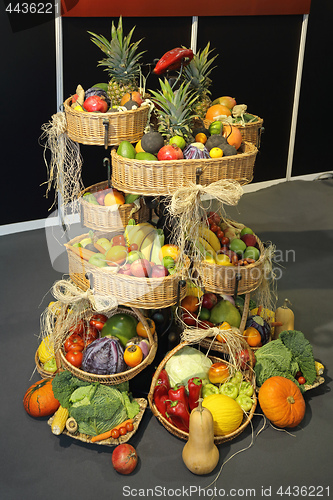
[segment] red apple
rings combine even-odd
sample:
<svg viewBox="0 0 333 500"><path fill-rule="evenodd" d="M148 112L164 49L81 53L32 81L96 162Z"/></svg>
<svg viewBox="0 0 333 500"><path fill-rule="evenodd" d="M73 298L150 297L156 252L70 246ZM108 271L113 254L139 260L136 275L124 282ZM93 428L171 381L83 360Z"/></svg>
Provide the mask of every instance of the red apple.
<svg viewBox="0 0 333 500"><path fill-rule="evenodd" d="M210 292L206 293L205 293L202 298L202 307L208 309L208 310L212 309L212 307L216 305L218 300L216 295L214 293Z"/></svg>
<svg viewBox="0 0 333 500"><path fill-rule="evenodd" d="M241 240L248 246L256 247L257 243L256 237L252 234L246 234L242 236L241 235Z"/></svg>
<svg viewBox="0 0 333 500"><path fill-rule="evenodd" d="M168 270L165 266L161 265L154 265L151 269L150 277L153 278L164 277L169 275L169 271Z"/></svg>
<svg viewBox="0 0 333 500"><path fill-rule="evenodd" d="M183 157L183 153L181 149L177 146L174 144L170 145L163 146L158 152L157 155L158 160L162 161L182 159Z"/></svg>
<svg viewBox="0 0 333 500"><path fill-rule="evenodd" d="M108 110L108 105L105 99L101 96L95 95L93 95L89 97L84 101L83 106L87 112L100 112L104 113Z"/></svg>
<svg viewBox="0 0 333 500"><path fill-rule="evenodd" d="M100 191L96 193L95 192L95 197L100 205L104 205L104 200L106 193L106 191Z"/></svg>
<svg viewBox="0 0 333 500"><path fill-rule="evenodd" d="M118 274L128 275L132 275L131 266L131 264L127 263L126 263L119 269Z"/></svg>
<svg viewBox="0 0 333 500"><path fill-rule="evenodd" d="M150 275L151 271L151 267L149 261L145 259L136 259L131 265L131 271L133 276L140 277L147 277Z"/></svg>

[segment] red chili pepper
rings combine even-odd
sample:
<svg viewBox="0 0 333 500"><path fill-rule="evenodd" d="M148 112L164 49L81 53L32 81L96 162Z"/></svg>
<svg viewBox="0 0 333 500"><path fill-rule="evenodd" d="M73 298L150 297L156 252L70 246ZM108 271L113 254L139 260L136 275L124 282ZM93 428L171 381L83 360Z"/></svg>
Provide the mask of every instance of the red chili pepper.
<svg viewBox="0 0 333 500"><path fill-rule="evenodd" d="M170 384L168 375L165 369L162 369L159 375L156 385L158 385L162 384L166 385L166 386L169 391L170 387Z"/></svg>
<svg viewBox="0 0 333 500"><path fill-rule="evenodd" d="M169 400L174 401L178 401L182 402L188 409L188 396L186 392L186 389L184 385L178 385L174 388L169 390L168 392Z"/></svg>
<svg viewBox="0 0 333 500"><path fill-rule="evenodd" d="M168 399L168 390L167 386L163 384L158 384L160 385L156 385L154 390L153 397L154 402L159 412L165 417L166 417L166 402Z"/></svg>
<svg viewBox="0 0 333 500"><path fill-rule="evenodd" d="M179 401L166 401L166 414L169 418L169 420L174 426L183 431L188 432L189 430L189 420L190 414L187 406L185 406L183 402Z"/></svg>
<svg viewBox="0 0 333 500"><path fill-rule="evenodd" d="M189 396L188 398L190 411L191 411L199 405L199 399L201 394L202 384L202 380L198 377L194 377L190 379L189 378L188 385Z"/></svg>
<svg viewBox="0 0 333 500"><path fill-rule="evenodd" d="M193 58L193 51L190 49L177 47L165 53L157 63L153 71L157 75L163 74L168 70L175 70L180 68L182 63L186 66Z"/></svg>

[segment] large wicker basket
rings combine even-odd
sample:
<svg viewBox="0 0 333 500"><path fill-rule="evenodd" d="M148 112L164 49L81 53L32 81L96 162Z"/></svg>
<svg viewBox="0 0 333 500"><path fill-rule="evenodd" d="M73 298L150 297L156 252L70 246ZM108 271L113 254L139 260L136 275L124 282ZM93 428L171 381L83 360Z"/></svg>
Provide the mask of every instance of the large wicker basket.
<svg viewBox="0 0 333 500"><path fill-rule="evenodd" d="M257 120L253 122L246 123L245 125L234 123L233 126L237 127L240 131L242 135L243 140L250 143L254 145L258 148L260 147L261 134L263 129L263 119L258 116L254 115ZM204 124L207 129L213 121L204 120Z"/></svg>
<svg viewBox="0 0 333 500"><path fill-rule="evenodd" d="M95 193L108 188L108 182L104 181L91 186L85 189L81 194L80 200L81 208L81 223L85 226L97 231L113 231L123 229L127 224L129 219L133 218L137 223L146 221L149 216L149 210L141 197L139 200L140 208L138 209L135 203L119 205L116 207L111 207L93 204L85 200L83 196L86 192Z"/></svg>
<svg viewBox="0 0 333 500"><path fill-rule="evenodd" d="M125 158L118 155L114 149L111 154L112 160L112 183L115 188L130 193L135 193L156 196L163 194L172 194L181 187L185 187L192 183L198 183L205 186L219 180L235 180L244 185L252 181L255 161L258 150L254 145L246 142L241 145L240 152L236 155L219 158L199 159L190 160L186 159L174 161L147 161Z"/></svg>
<svg viewBox="0 0 333 500"><path fill-rule="evenodd" d="M79 111L72 108L71 103L72 97L69 97L64 103L64 107L67 124L67 135L74 141L82 144L91 145L101 145L108 146L117 145L122 141L136 142L140 140L146 127L149 114L149 106L145 104L134 110L109 113L103 113Z"/></svg>
<svg viewBox="0 0 333 500"><path fill-rule="evenodd" d="M260 258L252 264L250 264L243 266L227 266L212 264L201 262L194 266L199 274L202 281L202 284L206 291L222 294L233 295L235 291L236 283L238 287L238 294L246 294L251 292L259 287L263 279L264 259L264 247L260 239L256 236L260 252Z"/></svg>
<svg viewBox="0 0 333 500"><path fill-rule="evenodd" d="M169 352L161 362L158 367L153 377L148 397L149 406L152 412L166 429L172 434L179 438L187 440L189 434L177 428L168 421L158 410L154 403L153 397L154 389L160 374L166 363L173 355L187 345L187 342L182 342ZM223 436L215 436L214 440L216 444L220 444L232 440L241 434L252 420L257 404L257 399L254 392L254 403L250 412L248 413L244 413L243 421L238 429L231 433ZM220 361L227 362L215 356L208 356L214 364L215 363ZM255 382L253 377L251 381L255 388Z"/></svg>
<svg viewBox="0 0 333 500"><path fill-rule="evenodd" d="M73 375L82 380L90 382L98 382L107 385L116 385L133 378L145 368L152 363L155 357L157 349L157 334L152 335L148 325L146 319L138 309L125 309L117 308L109 317L120 312L124 312L136 318L137 320L142 322L146 329L150 346L150 350L148 354L140 364L123 372L110 375L102 375L85 372L81 369L74 366L68 362L65 356L65 353L62 347L55 353L60 357L61 366L65 369L70 371ZM64 342L68 335L68 331L57 330L57 335L62 335L63 340Z"/></svg>
<svg viewBox="0 0 333 500"><path fill-rule="evenodd" d="M186 282L183 278L181 272L161 278L141 278L115 273L113 268L105 267L100 268L91 264L84 260L71 249L71 245L87 235L80 235L65 245L67 251L69 263L69 271L70 277L75 284L84 290L90 288L100 295L108 296L110 295L116 299L118 303L128 307L136 307L144 309L155 309L168 307L176 304L186 296ZM189 258L183 271L186 275L190 263Z"/></svg>

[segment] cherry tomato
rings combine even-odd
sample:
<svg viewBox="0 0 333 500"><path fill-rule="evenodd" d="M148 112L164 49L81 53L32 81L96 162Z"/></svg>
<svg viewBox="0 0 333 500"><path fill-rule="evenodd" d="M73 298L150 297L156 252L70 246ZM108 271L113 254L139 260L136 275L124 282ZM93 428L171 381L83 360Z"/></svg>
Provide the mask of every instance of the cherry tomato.
<svg viewBox="0 0 333 500"><path fill-rule="evenodd" d="M120 435L122 436L127 434L127 430L125 426L124 427L120 427L119 432Z"/></svg>
<svg viewBox="0 0 333 500"><path fill-rule="evenodd" d="M103 327L108 318L106 315L98 313L92 316L89 321L89 325L94 327L98 330L100 331Z"/></svg>
<svg viewBox="0 0 333 500"><path fill-rule="evenodd" d="M221 240L224 236L224 232L220 229L219 229L216 234L218 238L219 239Z"/></svg>
<svg viewBox="0 0 333 500"><path fill-rule="evenodd" d="M79 320L75 325L70 328L70 333L74 333L78 335L82 335L84 332L87 326L85 321L83 320Z"/></svg>
<svg viewBox="0 0 333 500"><path fill-rule="evenodd" d="M129 251L134 251L138 250L138 245L136 243L132 243L129 247Z"/></svg>
<svg viewBox="0 0 333 500"><path fill-rule="evenodd" d="M72 350L67 352L66 357L67 361L70 363L74 366L79 368L80 367L82 363L83 355L82 351L78 351Z"/></svg>
<svg viewBox="0 0 333 500"><path fill-rule="evenodd" d="M229 245L230 241L230 239L229 238L224 236L225 237L221 238L221 245L227 245L225 246Z"/></svg>
<svg viewBox="0 0 333 500"><path fill-rule="evenodd" d="M218 229L219 231L219 226L218 226L214 223L210 226L210 230L215 233L217 233Z"/></svg>
<svg viewBox="0 0 333 500"><path fill-rule="evenodd" d="M138 461L138 457L135 448L131 445L127 443L124 443L117 446L114 450L112 454L112 465L116 471L122 474L130 474L134 470L136 466Z"/></svg>
<svg viewBox="0 0 333 500"><path fill-rule="evenodd" d="M144 338L148 338L148 333L144 325L141 321L139 321L136 327L136 331L139 336ZM155 323L151 318L146 318L146 321L151 334L153 336L156 328Z"/></svg>
<svg viewBox="0 0 333 500"><path fill-rule="evenodd" d="M134 427L132 422L127 422L126 424L126 428L127 432L129 432L133 431Z"/></svg>
<svg viewBox="0 0 333 500"><path fill-rule="evenodd" d="M84 338L86 348L89 344L90 344L95 340L99 338L99 331L96 327L92 326L89 326L87 329L86 333L85 333L83 338Z"/></svg>
<svg viewBox="0 0 333 500"><path fill-rule="evenodd" d="M72 350L79 351L83 351L85 347L85 342L83 338L79 335L74 333L68 337L64 343L64 348L66 353Z"/></svg>
<svg viewBox="0 0 333 500"><path fill-rule="evenodd" d="M209 381L214 384L222 383L223 382L228 379L230 375L229 373L229 369L227 364L222 362L216 362L218 363L213 363L209 369L208 374Z"/></svg>
<svg viewBox="0 0 333 500"><path fill-rule="evenodd" d="M124 360L128 367L134 367L140 364L143 358L143 353L141 349L138 345L134 344L130 344L125 350L124 355Z"/></svg>
<svg viewBox="0 0 333 500"><path fill-rule="evenodd" d="M209 214L208 214L210 219L216 224L220 224L221 220L220 214L219 216L216 212L209 212Z"/></svg>
<svg viewBox="0 0 333 500"><path fill-rule="evenodd" d="M300 385L302 385L306 383L306 381L304 377L303 376L299 376L297 380Z"/></svg>
<svg viewBox="0 0 333 500"><path fill-rule="evenodd" d="M111 432L111 437L114 439L118 439L120 435L119 429L113 429Z"/></svg>
<svg viewBox="0 0 333 500"><path fill-rule="evenodd" d="M121 246L127 246L126 240L124 235L122 234L118 235L117 235L112 238L112 246L120 245Z"/></svg>

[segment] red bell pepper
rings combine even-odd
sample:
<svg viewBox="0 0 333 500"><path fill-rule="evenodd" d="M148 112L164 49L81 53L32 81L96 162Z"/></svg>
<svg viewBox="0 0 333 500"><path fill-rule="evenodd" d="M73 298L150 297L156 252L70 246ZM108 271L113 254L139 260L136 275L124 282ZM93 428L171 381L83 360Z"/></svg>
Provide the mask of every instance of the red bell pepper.
<svg viewBox="0 0 333 500"><path fill-rule="evenodd" d="M192 49L188 49L183 47L179 47L171 50L165 53L157 63L153 71L156 75L160 75L164 73L169 70L175 70L180 68L182 63L186 66L193 58L193 53Z"/></svg>
<svg viewBox="0 0 333 500"><path fill-rule="evenodd" d="M176 387L168 391L168 396L170 401L178 401L182 402L188 409L188 397L186 391L186 389L184 385L176 385Z"/></svg>
<svg viewBox="0 0 333 500"><path fill-rule="evenodd" d="M169 419L170 423L171 423L176 427L181 430L187 432L189 431L189 419L190 415L189 412L188 407L185 406L183 402L179 401L166 401L166 414Z"/></svg>
<svg viewBox="0 0 333 500"><path fill-rule="evenodd" d="M202 380L198 377L194 377L190 379L189 378L188 385L189 396L188 398L190 411L191 411L199 405L199 399L201 394L202 384Z"/></svg>
<svg viewBox="0 0 333 500"><path fill-rule="evenodd" d="M163 416L163 417L167 417L166 414L166 402L168 399L168 388L164 384L160 384L155 386L154 392L153 394L153 398L155 405L158 410Z"/></svg>
<svg viewBox="0 0 333 500"><path fill-rule="evenodd" d="M168 375L165 369L162 369L157 380L156 386L157 385L163 384L167 387L168 391L170 388L170 384Z"/></svg>

